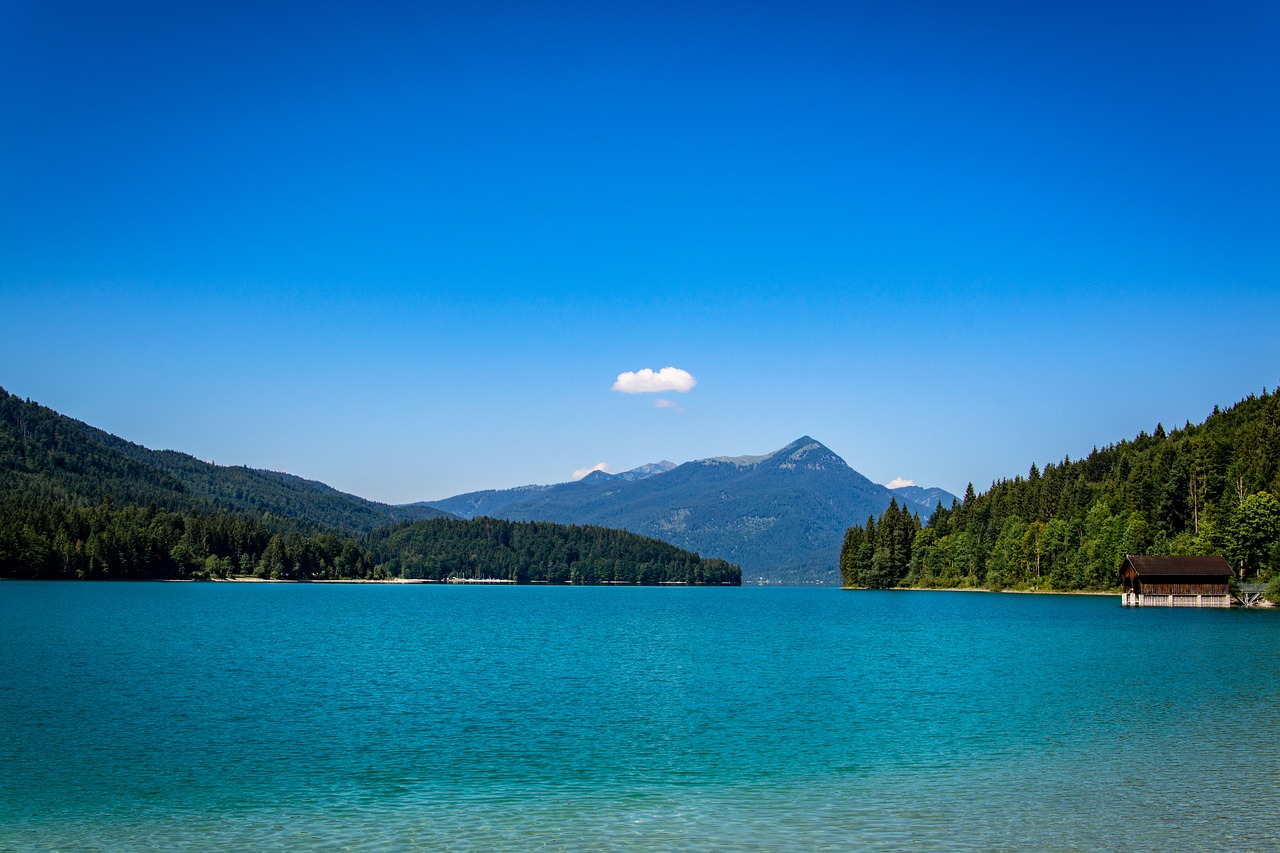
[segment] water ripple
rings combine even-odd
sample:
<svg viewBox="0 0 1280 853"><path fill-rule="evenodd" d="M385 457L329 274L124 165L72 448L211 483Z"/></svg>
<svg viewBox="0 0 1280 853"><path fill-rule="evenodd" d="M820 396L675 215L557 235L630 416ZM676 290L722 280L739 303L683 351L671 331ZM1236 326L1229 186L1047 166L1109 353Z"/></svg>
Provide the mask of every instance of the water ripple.
<svg viewBox="0 0 1280 853"><path fill-rule="evenodd" d="M0 583L0 673L0 850L224 849L354 851L411 850L1132 850L1280 850L1278 832L1256 816L1256 803L1280 782L1276 751L1280 622L1274 614L1122 610L1110 598L744 590ZM1225 666L1222 649L1249 649L1250 666Z"/></svg>

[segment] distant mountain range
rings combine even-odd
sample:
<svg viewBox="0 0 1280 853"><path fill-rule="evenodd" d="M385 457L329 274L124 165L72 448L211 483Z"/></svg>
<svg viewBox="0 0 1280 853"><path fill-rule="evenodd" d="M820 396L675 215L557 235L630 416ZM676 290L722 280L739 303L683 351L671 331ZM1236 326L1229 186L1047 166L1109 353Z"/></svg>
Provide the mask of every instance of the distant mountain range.
<svg viewBox="0 0 1280 853"><path fill-rule="evenodd" d="M628 481L639 480L651 476L669 471L677 467L675 463L666 460L655 463L651 463L617 474L610 474L602 471L592 472L607 478Z"/></svg>
<svg viewBox="0 0 1280 853"><path fill-rule="evenodd" d="M817 440L805 435L780 450L760 456L718 457L677 465L664 461L614 475L598 470L575 482L475 492L420 504L466 518L485 515L512 520L534 520L615 527L658 538L708 557L718 557L742 565L744 584L760 579L788 583L838 583L837 561L845 529L885 510L892 499L927 518L940 500L947 507L955 497L942 489L908 486L892 490L867 479Z"/></svg>
<svg viewBox="0 0 1280 853"><path fill-rule="evenodd" d="M929 516L940 502L944 508L949 508L951 504L957 497L943 489L935 487L922 487L914 485L910 485L889 489L897 497L900 505L905 505L916 511L917 506L925 509L920 513L923 520Z"/></svg>

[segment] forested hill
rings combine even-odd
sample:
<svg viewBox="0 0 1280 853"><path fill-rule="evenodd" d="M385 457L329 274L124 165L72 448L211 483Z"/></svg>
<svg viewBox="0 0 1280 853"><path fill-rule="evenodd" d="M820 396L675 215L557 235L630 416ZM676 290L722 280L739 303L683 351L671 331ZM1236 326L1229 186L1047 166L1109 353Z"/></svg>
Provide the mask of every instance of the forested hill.
<svg viewBox="0 0 1280 853"><path fill-rule="evenodd" d="M918 516L894 504L880 516L847 531L839 562L844 586L888 587L899 586L1010 588L1101 589L1114 587L1124 554L1224 554L1242 577L1268 579L1280 573L1280 395L1264 391L1222 412L1217 406L1205 422L1168 431L1161 425L1130 440L1094 450L1084 459L1031 467L1027 476L999 481L978 495L970 484L963 501L939 507L923 526Z"/></svg>
<svg viewBox="0 0 1280 853"><path fill-rule="evenodd" d="M237 466L218 466L181 452L151 450L0 390L0 495L27 495L93 505L107 498L120 505L156 503L159 508L178 510L214 508L224 511L260 515L264 513L349 533L365 533L391 522L448 516L446 512L425 506L394 507L346 494L326 485L286 474Z"/></svg>
<svg viewBox="0 0 1280 853"><path fill-rule="evenodd" d="M513 522L484 517L468 520L439 519L377 530L370 538L371 552L394 576L443 580L450 577L508 579L518 583L641 584L740 585L740 568L720 559L705 559L661 541L620 530L591 526L568 526L544 522Z"/></svg>
<svg viewBox="0 0 1280 853"><path fill-rule="evenodd" d="M521 526L484 519L468 522L446 518L400 523L382 531L371 527L394 523L384 507L292 476L243 468L221 468L172 451L149 451L0 390L0 578L213 578L237 576L295 580L446 576L579 583L740 583L738 567L619 531L542 524Z"/></svg>
<svg viewBox="0 0 1280 853"><path fill-rule="evenodd" d="M395 506L372 501L340 491L323 483L280 472L237 466L221 466L205 462L187 454L169 450L155 451L87 426L90 436L98 437L104 446L115 449L126 456L172 474L192 493L211 500L224 509L245 512L269 512L349 532L366 532L394 521L409 521L450 516L446 511L426 506Z"/></svg>

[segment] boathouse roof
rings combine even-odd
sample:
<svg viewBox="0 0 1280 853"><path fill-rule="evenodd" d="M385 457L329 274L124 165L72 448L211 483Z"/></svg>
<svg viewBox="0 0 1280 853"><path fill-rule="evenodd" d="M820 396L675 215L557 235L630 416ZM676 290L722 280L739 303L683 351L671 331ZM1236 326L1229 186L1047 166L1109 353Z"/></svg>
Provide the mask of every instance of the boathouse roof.
<svg viewBox="0 0 1280 853"><path fill-rule="evenodd" d="M1130 565L1138 576L1167 576L1171 575L1188 576L1218 576L1229 577L1234 573L1224 557L1220 555L1208 556L1126 555L1125 564Z"/></svg>

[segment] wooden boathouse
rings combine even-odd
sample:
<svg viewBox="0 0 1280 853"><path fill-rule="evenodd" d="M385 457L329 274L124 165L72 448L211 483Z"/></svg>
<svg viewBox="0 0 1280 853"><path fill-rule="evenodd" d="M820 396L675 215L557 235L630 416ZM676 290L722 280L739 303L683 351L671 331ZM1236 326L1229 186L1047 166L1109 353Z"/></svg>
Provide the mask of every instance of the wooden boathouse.
<svg viewBox="0 0 1280 853"><path fill-rule="evenodd" d="M1223 556L1147 556L1127 555L1120 569L1123 606L1202 607L1227 608L1231 606L1231 595L1228 584L1233 572Z"/></svg>

